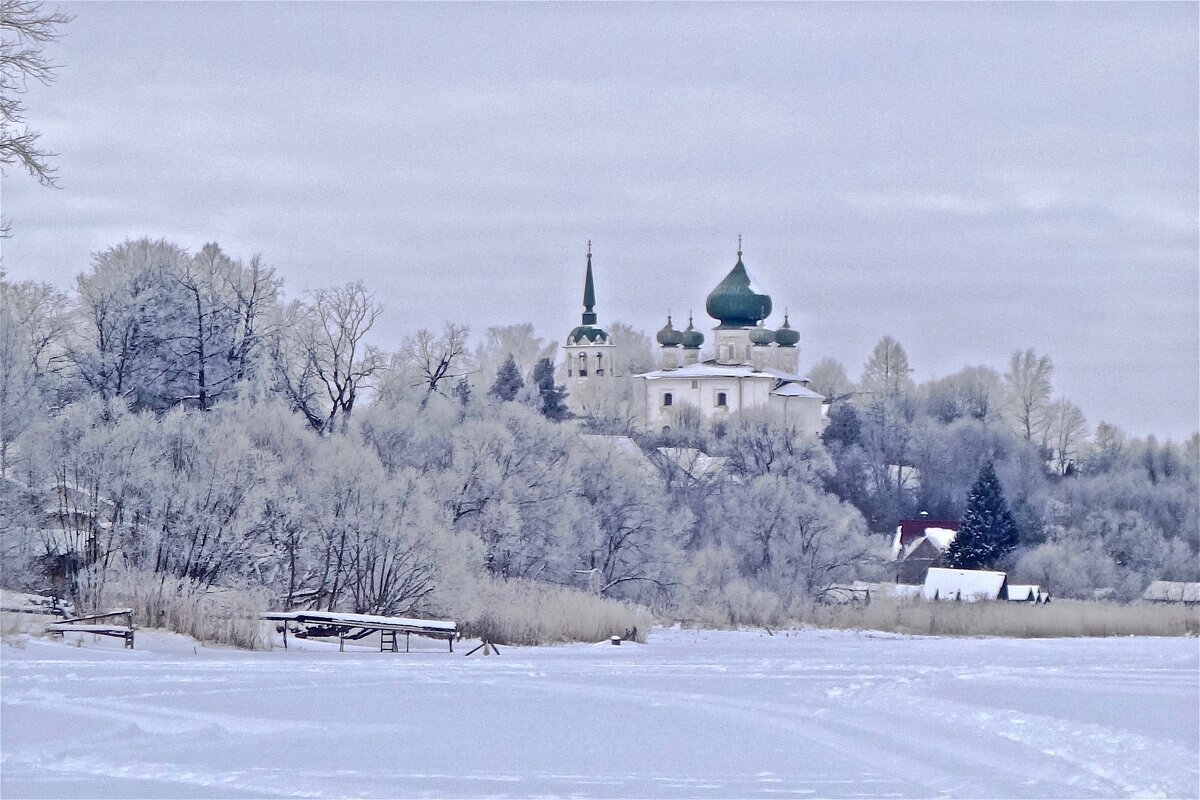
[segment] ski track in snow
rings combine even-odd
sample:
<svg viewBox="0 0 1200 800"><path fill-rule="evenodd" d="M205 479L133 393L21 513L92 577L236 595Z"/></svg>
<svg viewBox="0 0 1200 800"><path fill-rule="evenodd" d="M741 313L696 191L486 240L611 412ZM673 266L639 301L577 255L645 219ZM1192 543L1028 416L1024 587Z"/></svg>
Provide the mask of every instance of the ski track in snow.
<svg viewBox="0 0 1200 800"><path fill-rule="evenodd" d="M253 653L199 647L157 631L139 632L139 650L123 652L101 641L82 648L36 640L0 651L0 797L22 797L862 797L1198 797L1200 788L1200 654L1196 640L1151 638L1051 640L947 639L811 631L781 635L656 630L648 645L504 648L501 657L464 657L430 647L408 654L312 649Z"/></svg>

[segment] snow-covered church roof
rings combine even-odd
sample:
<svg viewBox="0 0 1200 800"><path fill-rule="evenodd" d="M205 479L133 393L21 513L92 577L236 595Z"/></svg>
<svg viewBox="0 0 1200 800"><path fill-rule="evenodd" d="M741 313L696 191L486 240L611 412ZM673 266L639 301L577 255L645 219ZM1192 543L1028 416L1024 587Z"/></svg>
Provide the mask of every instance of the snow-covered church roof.
<svg viewBox="0 0 1200 800"><path fill-rule="evenodd" d="M677 368L655 370L633 376L647 380L668 379L704 379L708 378L759 379L774 380L776 385L770 393L776 396L824 399L822 395L810 389L805 385L809 380L805 377L775 368L755 369L751 364L720 364L715 359L681 366Z"/></svg>
<svg viewBox="0 0 1200 800"><path fill-rule="evenodd" d="M680 378L685 379L715 377L744 378L772 378L780 381L803 382L808 379L774 368L755 369L751 364L721 364L712 359L669 369L659 369L634 376L651 380L661 378Z"/></svg>

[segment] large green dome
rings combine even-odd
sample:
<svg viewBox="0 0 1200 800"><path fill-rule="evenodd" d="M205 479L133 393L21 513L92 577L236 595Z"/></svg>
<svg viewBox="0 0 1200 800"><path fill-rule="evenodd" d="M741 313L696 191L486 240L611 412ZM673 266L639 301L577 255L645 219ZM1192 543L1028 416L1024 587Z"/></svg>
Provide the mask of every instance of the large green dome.
<svg viewBox="0 0 1200 800"><path fill-rule="evenodd" d="M708 296L706 302L706 310L709 315L720 322L723 328L738 328L753 327L770 315L772 308L771 298L767 295L755 293L739 251L737 263L731 271Z"/></svg>

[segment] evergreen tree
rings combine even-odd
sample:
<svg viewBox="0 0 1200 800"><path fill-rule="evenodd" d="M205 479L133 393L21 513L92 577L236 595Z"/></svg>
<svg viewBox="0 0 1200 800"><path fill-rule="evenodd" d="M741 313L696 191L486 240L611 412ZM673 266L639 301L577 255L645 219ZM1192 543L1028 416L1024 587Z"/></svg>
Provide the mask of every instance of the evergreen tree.
<svg viewBox="0 0 1200 800"><path fill-rule="evenodd" d="M828 416L829 421L822 435L823 441L828 445L839 444L845 446L857 444L861 441L861 421L859 415L854 406L846 403L837 403L830 408Z"/></svg>
<svg viewBox="0 0 1200 800"><path fill-rule="evenodd" d="M536 364L532 374L531 381L537 389L541 402L541 413L549 419L555 421L560 421L566 418L569 413L564 401L567 393L564 385L556 385L554 381L554 367L550 358L540 358Z"/></svg>
<svg viewBox="0 0 1200 800"><path fill-rule="evenodd" d="M452 390L453 396L458 400L461 405L466 406L470 401L472 387L464 375L459 381Z"/></svg>
<svg viewBox="0 0 1200 800"><path fill-rule="evenodd" d="M1018 543L1019 533L991 462L987 462L983 468L969 495L966 508L957 534L946 555L947 562L952 567L966 569L985 569L994 567L1015 549Z"/></svg>
<svg viewBox="0 0 1200 800"><path fill-rule="evenodd" d="M489 391L489 395L497 398L505 402L510 402L514 400L519 392L525 385L513 355L510 354L499 369L494 383Z"/></svg>

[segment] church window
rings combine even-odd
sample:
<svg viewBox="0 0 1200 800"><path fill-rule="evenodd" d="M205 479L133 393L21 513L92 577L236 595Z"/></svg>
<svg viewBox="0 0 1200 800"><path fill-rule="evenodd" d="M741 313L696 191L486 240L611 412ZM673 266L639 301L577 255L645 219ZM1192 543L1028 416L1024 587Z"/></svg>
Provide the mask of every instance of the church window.
<svg viewBox="0 0 1200 800"><path fill-rule="evenodd" d="M585 353L580 353L579 358L579 369L578 371L579 377L586 377L588 373L587 357Z"/></svg>
<svg viewBox="0 0 1200 800"><path fill-rule="evenodd" d="M699 388L698 384L698 380L692 380L691 383L691 389L695 390Z"/></svg>
<svg viewBox="0 0 1200 800"><path fill-rule="evenodd" d="M727 393L723 392L718 392L716 395L716 407L728 407L727 397Z"/></svg>
<svg viewBox="0 0 1200 800"><path fill-rule="evenodd" d="M604 371L602 358L602 354L598 353L596 355L596 373L599 377L604 375Z"/></svg>
<svg viewBox="0 0 1200 800"><path fill-rule="evenodd" d="M673 405L673 395L669 392L663 393L662 404L665 408Z"/></svg>

